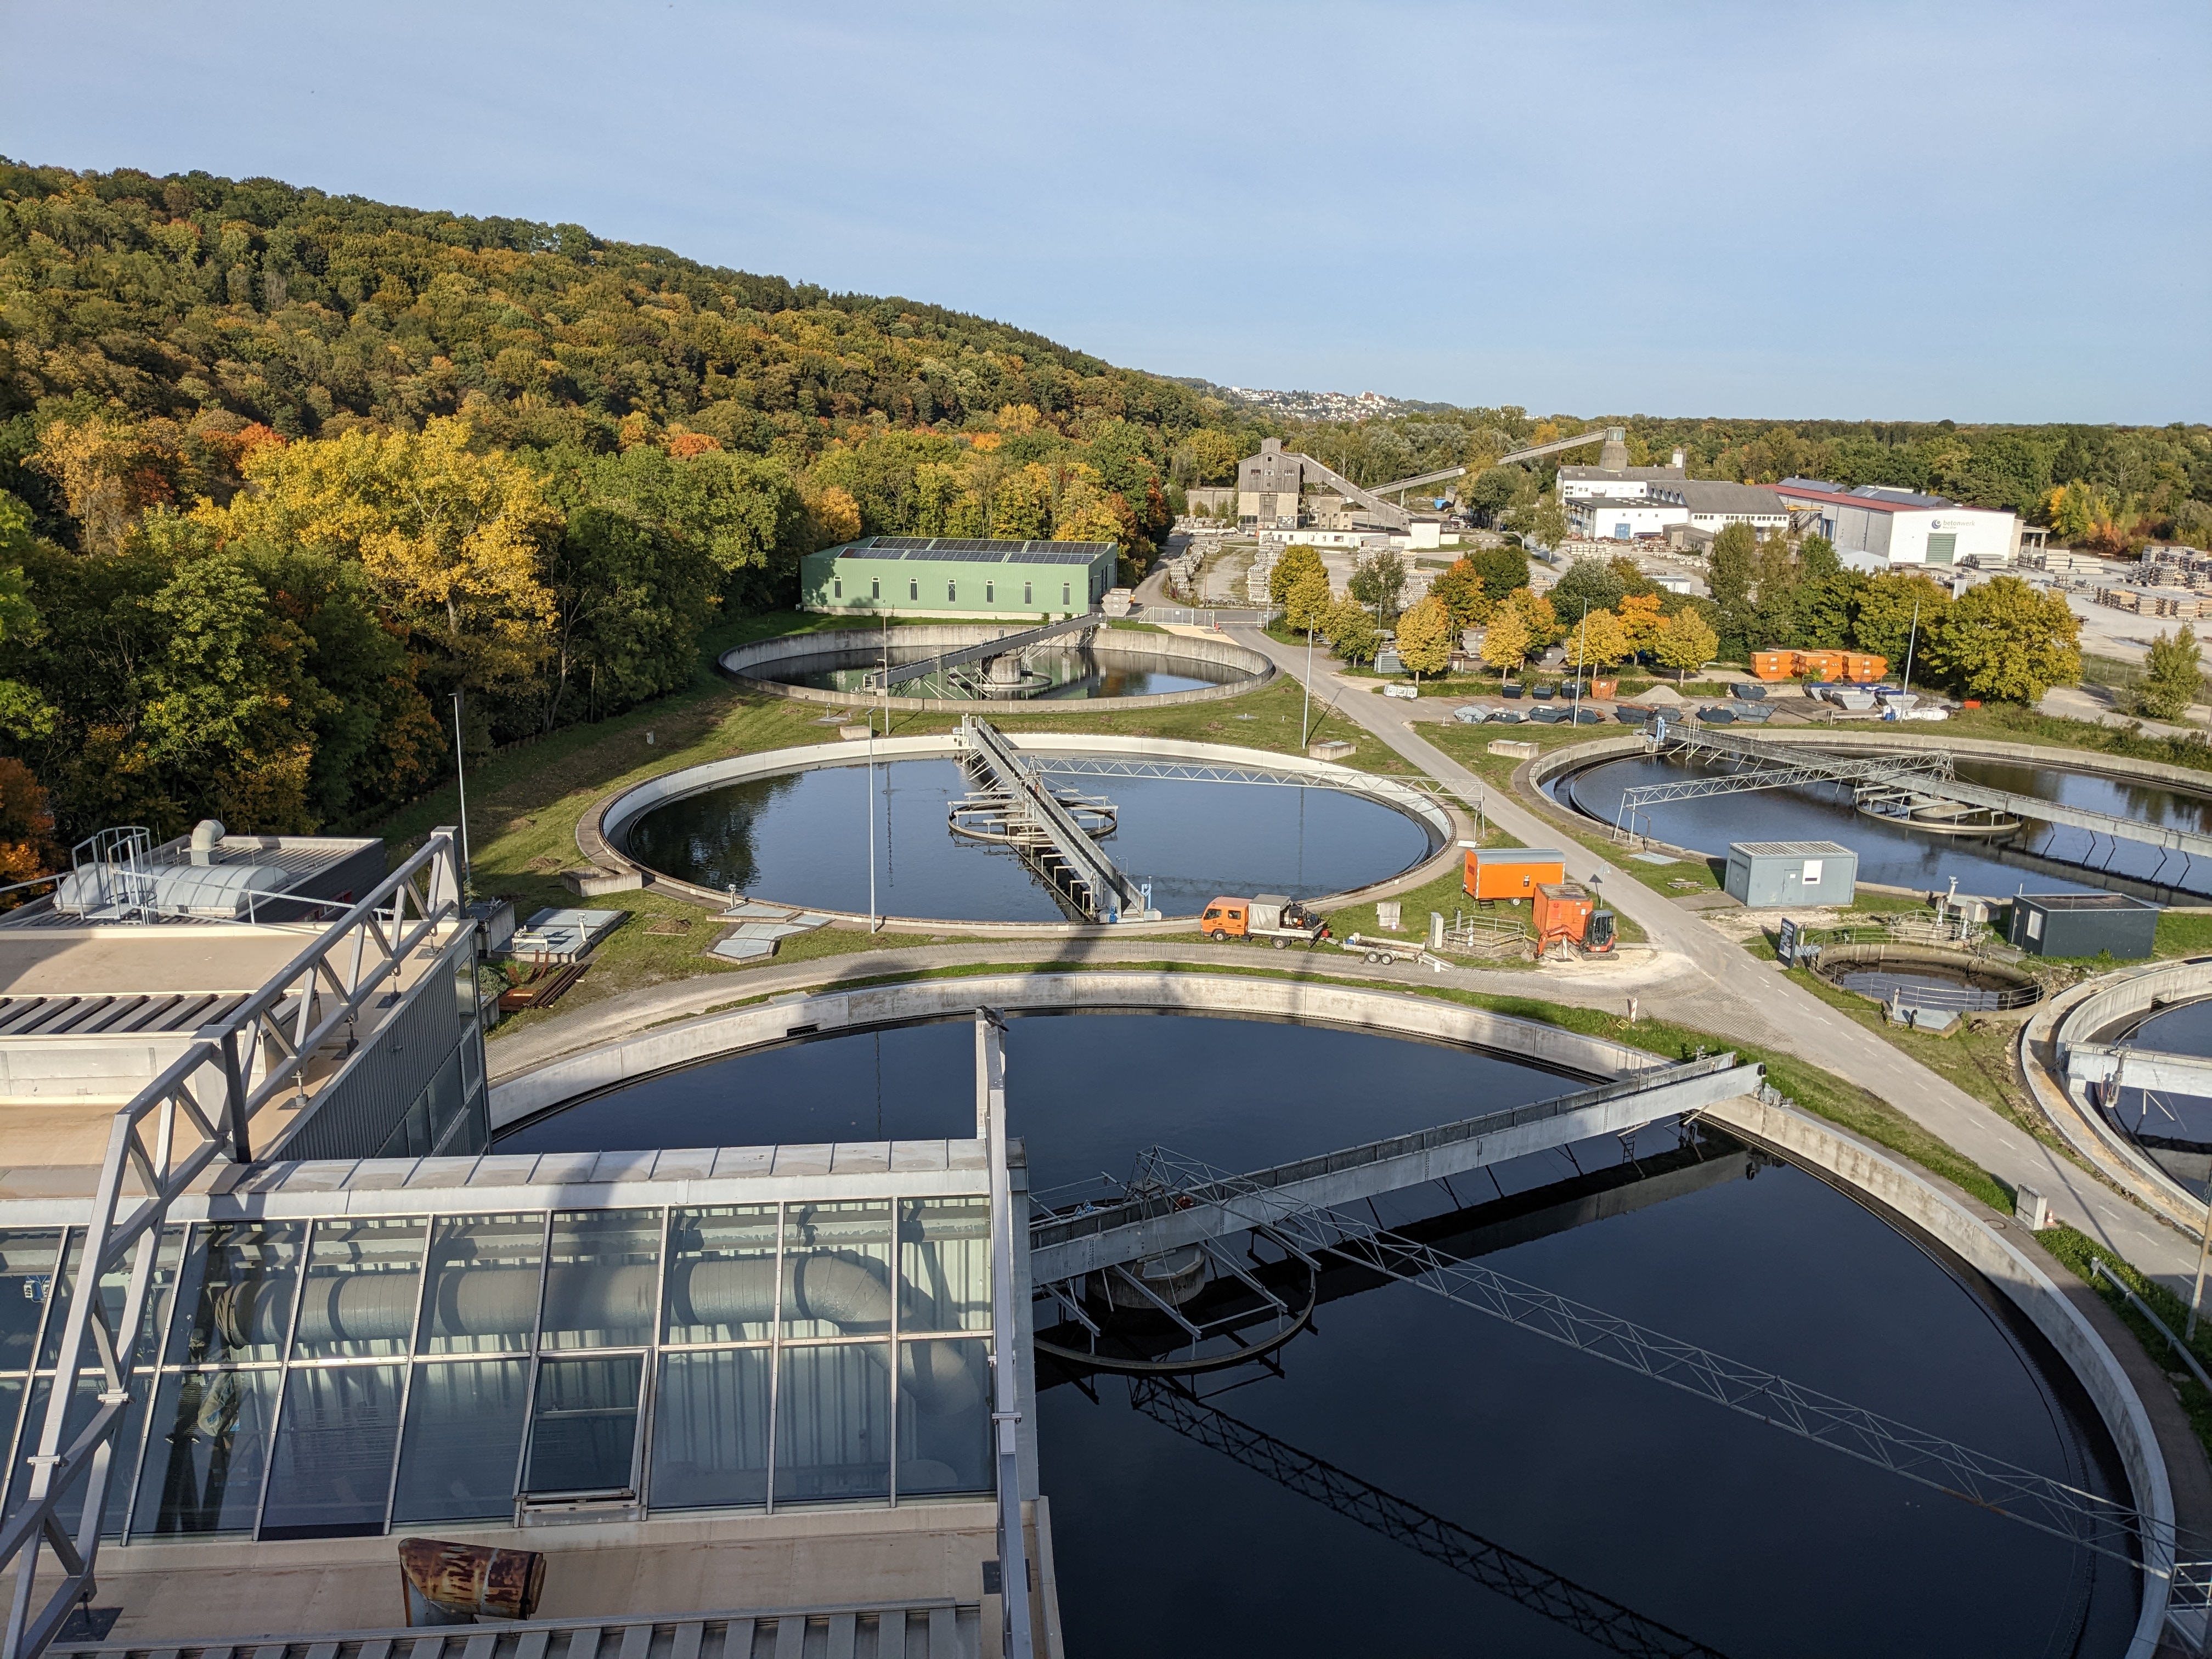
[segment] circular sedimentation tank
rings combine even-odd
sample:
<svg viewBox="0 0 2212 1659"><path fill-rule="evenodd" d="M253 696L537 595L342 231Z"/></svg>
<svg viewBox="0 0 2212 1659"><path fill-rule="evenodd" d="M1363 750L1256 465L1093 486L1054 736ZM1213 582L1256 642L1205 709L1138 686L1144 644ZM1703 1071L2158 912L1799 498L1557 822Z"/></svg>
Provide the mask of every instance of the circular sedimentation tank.
<svg viewBox="0 0 2212 1659"><path fill-rule="evenodd" d="M2137 1613L2133 1575L2118 1563L1407 1285L1339 1266L1317 1275L1310 1319L1261 1364L1188 1380L1202 1412L1221 1413L1292 1455L1278 1473L1325 1468L1437 1519L1449 1537L1512 1551L1725 1653L2122 1653ZM2092 1491L2125 1495L2112 1443L2076 1379L1987 1280L1828 1183L1711 1128L1650 1128L1626 1144L1609 1137L1381 1198L1376 1217L1438 1248ZM1056 1362L1039 1346L1036 1428L1068 1652L1078 1659L1157 1650L1239 1656L1476 1650L1566 1656L1594 1651L1586 1641L1316 1495L1316 1483L1272 1480L1144 1408L1150 1381ZM1153 1144L1233 1170L1566 1093L1586 1081L1511 1054L1337 1026L1121 1011L1009 1021L1006 1097L1035 1192L1124 1172ZM973 1133L975 1036L965 1020L787 1040L649 1077L542 1115L501 1136L507 1151L936 1138Z"/></svg>
<svg viewBox="0 0 2212 1659"><path fill-rule="evenodd" d="M1267 656L1225 639L1170 634L1145 626L1095 628L893 683L886 696L869 678L884 669L921 666L947 652L988 643L1018 630L989 624L927 624L878 629L847 629L761 641L726 652L720 661L724 672L752 688L826 704L1006 712L1034 706L1079 702L1087 707L1143 708L1233 696L1266 683L1278 672Z"/></svg>
<svg viewBox="0 0 2212 1659"><path fill-rule="evenodd" d="M1902 820L1857 811L1848 786L1817 786L1726 794L1657 804L1639 814L1638 830L1655 840L1720 857L1734 842L1831 840L1856 850L1860 882L1917 890L1943 890L1955 877L1960 891L2007 898L2017 891L2094 891L2114 876L2212 896L2212 861L2064 826L2030 821L2011 834L1966 833L1938 820ZM2212 780L2203 791L2057 763L1960 755L1955 768L1961 781L2123 817L2212 836ZM1714 775L1710 769L1638 753L1599 757L1551 775L1543 786L1554 799L1608 827L1614 823L1626 789Z"/></svg>
<svg viewBox="0 0 2212 1659"><path fill-rule="evenodd" d="M884 742L872 769L860 744L764 755L670 775L610 806L604 827L608 843L638 865L707 894L738 893L824 912L865 915L870 908L871 817L878 914L940 922L1066 924L1073 914L1012 848L973 832L957 810L972 789L948 738ZM1159 744L1202 765L1209 757L1278 768L1303 767L1315 784L1047 773L1050 785L1110 807L1078 810L1107 859L1136 881L1152 885L1152 908L1169 919L1194 915L1216 895L1269 892L1310 899L1352 892L1399 877L1442 852L1455 833L1449 812L1398 785L1305 761L1210 746ZM1080 738L1024 739L1024 748L1088 754Z"/></svg>
<svg viewBox="0 0 2212 1659"><path fill-rule="evenodd" d="M1841 988L1884 1004L1977 1013L2022 1011L2033 1006L2042 997L2042 984L2031 974L1963 951L1909 945L1870 943L1826 946L1819 954L1814 972Z"/></svg>

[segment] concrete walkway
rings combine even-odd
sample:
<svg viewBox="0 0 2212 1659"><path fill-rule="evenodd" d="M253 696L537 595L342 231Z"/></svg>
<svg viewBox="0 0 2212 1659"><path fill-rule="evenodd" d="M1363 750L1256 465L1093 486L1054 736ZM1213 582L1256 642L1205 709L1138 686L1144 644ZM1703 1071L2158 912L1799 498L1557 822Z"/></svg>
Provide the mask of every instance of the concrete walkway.
<svg viewBox="0 0 2212 1659"><path fill-rule="evenodd" d="M1564 847L1573 878L1597 878L1608 904L1638 924L1675 970L1666 983L1638 994L1649 1013L1730 1040L1752 1042L1792 1054L1865 1088L2008 1183L2032 1187L2049 1198L2054 1212L2185 1295L2196 1266L2197 1243L2162 1224L1973 1098L1786 978L1776 964L1754 958L1696 915L1578 844L1565 842L1558 827L1507 793L1492 788L1425 739L1407 712L1419 705L1389 698L1316 668L1313 692L1429 775L1482 798L1490 819L1526 844ZM1304 653L1277 644L1255 628L1229 630L1240 642L1269 653L1291 678L1303 678Z"/></svg>

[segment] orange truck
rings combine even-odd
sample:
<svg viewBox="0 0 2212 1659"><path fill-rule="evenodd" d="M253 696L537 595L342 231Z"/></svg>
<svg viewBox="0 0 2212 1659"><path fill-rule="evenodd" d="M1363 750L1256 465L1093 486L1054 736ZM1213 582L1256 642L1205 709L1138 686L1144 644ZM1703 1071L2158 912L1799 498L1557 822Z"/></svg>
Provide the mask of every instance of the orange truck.
<svg viewBox="0 0 2212 1659"><path fill-rule="evenodd" d="M1294 941L1310 945L1329 936L1325 919L1288 896L1262 894L1249 899L1220 896L1211 901L1201 915L1200 931L1217 943L1231 939L1271 939L1275 949L1283 949Z"/></svg>
<svg viewBox="0 0 2212 1659"><path fill-rule="evenodd" d="M1610 953L1615 942L1614 913L1600 907L1596 896L1578 883L1563 881L1540 884L1534 894L1533 919L1539 955L1553 946L1571 945L1591 955Z"/></svg>
<svg viewBox="0 0 2212 1659"><path fill-rule="evenodd" d="M1476 901L1532 899L1539 884L1565 881L1564 854L1556 850L1514 848L1467 850L1463 877L1463 890Z"/></svg>

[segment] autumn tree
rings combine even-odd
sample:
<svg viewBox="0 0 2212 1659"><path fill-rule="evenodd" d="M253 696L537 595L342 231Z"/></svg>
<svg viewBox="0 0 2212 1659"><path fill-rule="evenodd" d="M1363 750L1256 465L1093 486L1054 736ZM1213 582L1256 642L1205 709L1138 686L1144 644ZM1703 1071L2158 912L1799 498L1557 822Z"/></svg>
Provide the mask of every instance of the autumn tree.
<svg viewBox="0 0 2212 1659"><path fill-rule="evenodd" d="M2176 631L2160 633L2148 647L2143 679L2129 693L2130 711L2164 721L2181 719L2203 694L2203 679L2199 646L2192 629L2185 623Z"/></svg>
<svg viewBox="0 0 2212 1659"><path fill-rule="evenodd" d="M1524 661L1537 649L1522 611L1515 605L1501 605L1495 610L1486 630L1480 653L1483 660L1508 678L1517 676Z"/></svg>
<svg viewBox="0 0 2212 1659"><path fill-rule="evenodd" d="M1310 574L1321 575L1325 583L1327 579L1324 563L1316 550L1306 544L1293 544L1285 548L1275 560L1269 572L1269 591L1271 601L1278 606L1285 605L1291 588L1301 578Z"/></svg>
<svg viewBox="0 0 2212 1659"><path fill-rule="evenodd" d="M1380 628L1396 616L1407 575L1403 558L1394 550L1382 547L1358 559L1346 585L1351 599L1373 608Z"/></svg>
<svg viewBox="0 0 2212 1659"><path fill-rule="evenodd" d="M1380 647L1380 633L1370 611L1360 602L1348 599L1333 604L1322 617L1319 630L1327 637L1337 655L1348 664L1359 665L1373 661Z"/></svg>
<svg viewBox="0 0 2212 1659"><path fill-rule="evenodd" d="M1561 622L1550 599L1525 586L1513 590L1500 606L1500 611L1510 610L1520 617L1527 636L1529 655L1540 653L1561 637Z"/></svg>
<svg viewBox="0 0 2212 1659"><path fill-rule="evenodd" d="M1404 612L1398 623L1396 646L1401 662L1418 680L1422 675L1441 673L1449 666L1454 641L1454 632L1449 610L1443 600L1432 593L1424 597Z"/></svg>
<svg viewBox="0 0 2212 1659"><path fill-rule="evenodd" d="M1662 598L1656 593L1632 594L1624 598L1615 611L1626 640L1627 649L1624 655L1632 656L1651 649L1656 637L1666 621Z"/></svg>
<svg viewBox="0 0 2212 1659"><path fill-rule="evenodd" d="M1493 604L1486 592L1482 577L1472 560L1463 556L1434 579L1430 592L1443 601L1449 611L1455 630L1481 625L1490 614Z"/></svg>
<svg viewBox="0 0 2212 1659"><path fill-rule="evenodd" d="M1577 669L1611 667L1619 664L1630 654L1628 635L1619 617L1611 611L1598 610L1589 612L1564 636L1568 664Z"/></svg>
<svg viewBox="0 0 2212 1659"><path fill-rule="evenodd" d="M1656 661L1662 666L1678 672L1678 684L1686 678L1686 674L1714 659L1719 648L1719 636L1698 610L1686 607L1668 618L1654 640L1652 648Z"/></svg>
<svg viewBox="0 0 2212 1659"><path fill-rule="evenodd" d="M1929 653L1929 666L1974 697L2033 705L2054 684L2071 683L2081 676L2080 623L2062 595L2039 591L2015 576L2000 576L1972 587L1954 603Z"/></svg>
<svg viewBox="0 0 2212 1659"><path fill-rule="evenodd" d="M1326 574L1316 568L1306 570L1292 583L1282 599L1285 625L1294 629L1302 630L1320 627L1323 617L1335 600Z"/></svg>
<svg viewBox="0 0 2212 1659"><path fill-rule="evenodd" d="M560 528L538 474L503 453L475 453L466 422L441 417L416 433L349 432L338 438L257 452L246 463L253 488L203 517L222 538L260 537L357 558L418 650L436 665L433 678L444 686L487 690L524 680L544 654L552 603L544 580L544 550Z"/></svg>

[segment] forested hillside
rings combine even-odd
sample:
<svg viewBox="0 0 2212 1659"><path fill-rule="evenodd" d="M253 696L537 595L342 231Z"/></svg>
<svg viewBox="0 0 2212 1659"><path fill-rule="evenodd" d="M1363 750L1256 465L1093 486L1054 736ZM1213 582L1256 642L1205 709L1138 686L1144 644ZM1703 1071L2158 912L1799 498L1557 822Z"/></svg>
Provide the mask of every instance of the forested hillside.
<svg viewBox="0 0 2212 1659"><path fill-rule="evenodd" d="M170 830L209 811L242 828L294 830L353 819L406 798L449 768L450 694L466 692L471 749L616 711L690 682L699 632L717 616L790 602L802 553L866 530L1113 538L1141 562L1169 524L1168 475L1179 446L1234 459L1243 440L1206 426L1224 410L1173 382L1112 367L1022 331L920 303L830 294L593 238L579 227L459 219L259 181L0 167L0 566L21 572L0 605L0 730L50 793L62 839L119 820ZM5 775L0 792L29 799L28 781Z"/></svg>
<svg viewBox="0 0 2212 1659"><path fill-rule="evenodd" d="M1434 409L1354 422L1291 426L1203 388L1112 366L1016 328L914 301L838 295L596 238L579 226L459 218L257 180L34 168L0 161L0 875L52 859L54 843L125 821L171 832L210 811L245 830L295 830L364 821L450 769L452 694L465 693L470 750L627 709L693 679L701 632L720 617L791 602L803 553L864 532L1113 538L1140 563L1164 533L1185 485L1223 480L1273 430L1367 483L1465 462L1474 502L1504 517L1529 510L1550 472L1488 465L1512 447L1582 429L1581 417ZM2013 428L1632 419L1634 459L1686 446L1696 474L1763 481L1789 471L1926 486L2057 521L2064 534L2120 549L2154 534L2212 541L2212 436L2203 428Z"/></svg>

